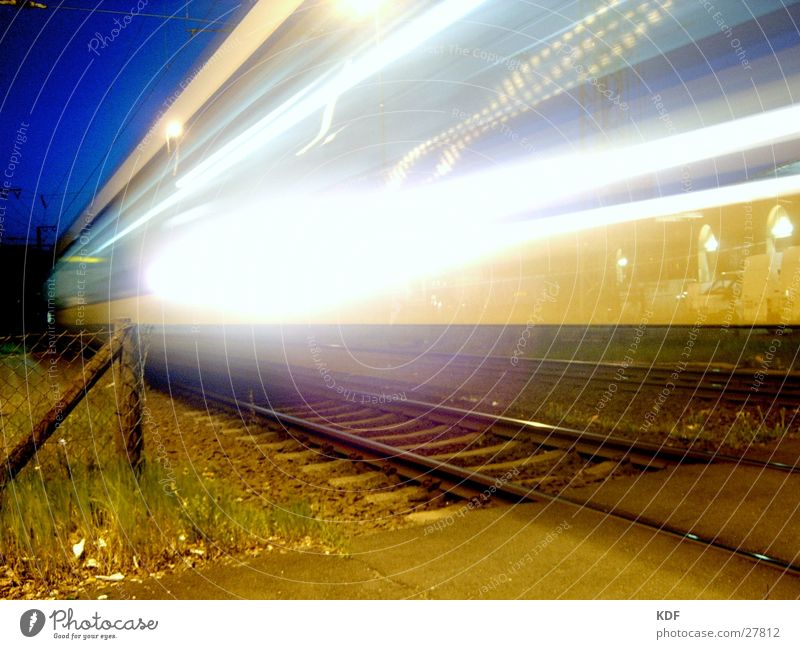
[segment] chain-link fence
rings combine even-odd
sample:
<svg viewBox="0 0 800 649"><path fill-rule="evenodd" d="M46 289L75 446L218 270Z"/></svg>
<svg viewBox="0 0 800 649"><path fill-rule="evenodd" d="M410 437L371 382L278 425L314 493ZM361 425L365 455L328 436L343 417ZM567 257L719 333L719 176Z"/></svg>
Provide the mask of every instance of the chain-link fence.
<svg viewBox="0 0 800 649"><path fill-rule="evenodd" d="M45 477L72 477L75 470L90 471L123 461L137 469L142 459L141 419L143 392L140 332L137 327L121 324L111 330L75 333L48 331L42 334L0 337L0 490L23 472L38 471Z"/></svg>

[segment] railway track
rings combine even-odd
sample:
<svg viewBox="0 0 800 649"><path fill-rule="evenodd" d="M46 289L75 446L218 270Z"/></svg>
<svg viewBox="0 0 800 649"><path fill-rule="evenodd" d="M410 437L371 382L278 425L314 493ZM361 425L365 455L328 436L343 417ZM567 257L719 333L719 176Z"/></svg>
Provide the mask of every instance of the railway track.
<svg viewBox="0 0 800 649"><path fill-rule="evenodd" d="M640 391L642 386L659 389L669 385L671 390L691 394L692 397L739 404L751 402L764 403L779 403L783 406L800 406L800 372L786 372L756 369L738 369L715 365L692 366L678 363L653 365L616 362L597 362L490 355L458 354L426 351L420 358L436 361L441 366L501 376L505 374L518 375L535 382L552 384L559 383L583 386L589 383L597 384L602 388L613 384L615 390L632 393ZM404 357L409 355L396 350L387 351L367 348L347 348L352 353L372 353L390 356L397 355ZM319 345L330 350L338 351L342 349L339 345Z"/></svg>
<svg viewBox="0 0 800 649"><path fill-rule="evenodd" d="M331 459L337 454L370 462L385 470L387 463L400 475L421 485L426 491L439 490L482 500L497 498L509 501L550 501L574 507L590 509L690 541L721 549L781 569L800 573L800 565L709 536L704 536L651 518L564 494L568 488L597 484L619 477L666 469L682 463L724 461L743 463L767 470L800 471L798 467L649 444L454 407L409 400L387 404L372 403L381 395L360 391L364 399L336 398L317 388L302 389L305 396L315 395L312 401L296 399L266 406L255 403L251 398L204 391L202 397L238 411L241 415L267 417L312 437Z"/></svg>
<svg viewBox="0 0 800 649"><path fill-rule="evenodd" d="M370 405L393 399L392 395L403 394L402 399L392 404L395 411L420 412L454 413L454 417L467 417L485 428L492 427L495 432L509 436L524 434L541 443L553 445L557 442L563 447L590 454L600 449L607 459L618 460L623 457L636 466L661 469L663 460L673 463L688 462L727 462L742 466L757 467L794 473L800 472L800 459L785 461L772 457L766 460L752 455L733 454L675 443L674 439L667 438L655 441L615 435L611 432L596 432L540 422L521 417L502 414L502 404L493 404L452 394L448 397L441 395L438 390L409 392L407 385L392 382L380 383L368 376L336 373L336 391L320 388L320 374L304 368L292 368L292 379L302 384L301 392L311 394L320 393L322 399L336 397L354 404ZM277 381L285 380L278 367L272 367ZM261 383L271 371L262 369ZM416 399L407 398L409 393L419 395Z"/></svg>

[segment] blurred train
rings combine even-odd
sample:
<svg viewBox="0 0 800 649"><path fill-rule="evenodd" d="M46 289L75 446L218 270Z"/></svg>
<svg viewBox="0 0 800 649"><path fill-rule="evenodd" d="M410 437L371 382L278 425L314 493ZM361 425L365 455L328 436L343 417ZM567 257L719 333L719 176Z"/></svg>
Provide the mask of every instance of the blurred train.
<svg viewBox="0 0 800 649"><path fill-rule="evenodd" d="M204 331L282 327L367 327L371 340L385 342L423 325L433 337L457 327L520 330L534 325L788 325L800 322L800 108L794 103L800 91L800 3L781 0L719 3L607 0L526 3L509 0L369 1L331 2L260 2L252 9L154 125L136 150L61 238L60 255L50 281L57 321L68 327L102 326L122 317L157 326L177 338Z"/></svg>

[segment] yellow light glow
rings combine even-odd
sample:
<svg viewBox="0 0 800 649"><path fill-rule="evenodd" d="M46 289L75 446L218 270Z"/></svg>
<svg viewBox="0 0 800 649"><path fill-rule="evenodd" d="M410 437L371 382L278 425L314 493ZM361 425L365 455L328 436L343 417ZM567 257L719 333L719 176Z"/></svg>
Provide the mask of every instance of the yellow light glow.
<svg viewBox="0 0 800 649"><path fill-rule="evenodd" d="M103 262L104 258L99 257L79 256L69 256L63 258L63 261L70 263L94 264Z"/></svg>
<svg viewBox="0 0 800 649"><path fill-rule="evenodd" d="M177 120L172 120L167 123L165 130L167 140L179 138L183 133L183 126L181 122Z"/></svg>
<svg viewBox="0 0 800 649"><path fill-rule="evenodd" d="M464 187L451 181L405 192L399 191L363 196L344 195L335 199L289 198L265 208L262 202L242 203L232 210L229 200L225 203L224 228L216 221L203 222L169 239L148 268L146 280L153 293L166 302L199 306L260 321L298 322L310 314L323 314L364 298L385 295L412 280L475 261L510 246L592 228L695 211L796 193L800 188L800 175L614 205L501 225L494 220L505 213L505 195L486 191L487 186L477 187L482 196L491 195L499 210L491 214L474 192L462 197L452 190ZM353 232L362 232L357 254L339 255L333 264L330 250L353 250ZM631 263L621 252L615 262L621 269ZM530 204L535 203L530 190L517 192ZM263 255L263 241L271 241L271 255ZM389 236L396 244L388 248L383 244ZM287 214L299 215L291 220L283 217ZM508 204L517 212L514 201Z"/></svg>
<svg viewBox="0 0 800 649"><path fill-rule="evenodd" d="M784 214L777 220L771 229L772 236L776 239L783 239L792 236L794 231L794 227L789 217Z"/></svg>
<svg viewBox="0 0 800 649"><path fill-rule="evenodd" d="M705 240L704 246L705 250L710 253L716 252L719 248L719 243L713 233L711 233L706 241Z"/></svg>

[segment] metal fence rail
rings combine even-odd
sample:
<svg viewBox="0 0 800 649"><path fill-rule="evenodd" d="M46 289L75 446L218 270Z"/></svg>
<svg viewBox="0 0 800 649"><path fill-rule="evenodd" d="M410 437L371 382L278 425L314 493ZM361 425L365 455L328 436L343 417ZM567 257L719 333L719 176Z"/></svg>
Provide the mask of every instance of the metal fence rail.
<svg viewBox="0 0 800 649"><path fill-rule="evenodd" d="M110 463L125 462L136 470L142 461L142 430L143 369L139 328L121 322L111 331L73 333L49 331L44 334L0 337L0 459L0 490L24 471L40 471L44 477L67 473L69 477L77 466L90 470L101 469Z"/></svg>

